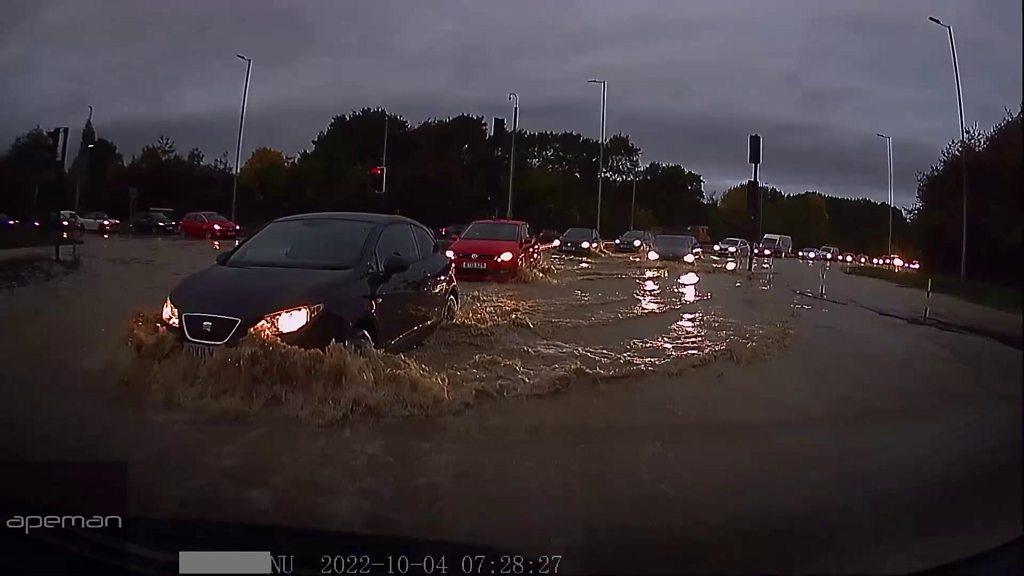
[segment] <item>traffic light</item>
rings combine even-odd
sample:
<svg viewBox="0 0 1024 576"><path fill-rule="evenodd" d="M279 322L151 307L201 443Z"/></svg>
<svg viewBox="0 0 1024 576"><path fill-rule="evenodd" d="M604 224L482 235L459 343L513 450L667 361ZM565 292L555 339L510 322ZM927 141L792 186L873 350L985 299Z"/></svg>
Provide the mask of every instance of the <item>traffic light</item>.
<svg viewBox="0 0 1024 576"><path fill-rule="evenodd" d="M369 178L371 190L379 194L384 193L385 188L386 170L386 166L372 166L369 171Z"/></svg>
<svg viewBox="0 0 1024 576"><path fill-rule="evenodd" d="M55 163L63 169L65 162L68 128L66 127L59 127L47 132L47 136L51 139L51 148L53 152L53 159Z"/></svg>
<svg viewBox="0 0 1024 576"><path fill-rule="evenodd" d="M507 134L506 125L506 119L499 117L494 117L493 120L492 133L492 137L497 144L503 142L506 132Z"/></svg>

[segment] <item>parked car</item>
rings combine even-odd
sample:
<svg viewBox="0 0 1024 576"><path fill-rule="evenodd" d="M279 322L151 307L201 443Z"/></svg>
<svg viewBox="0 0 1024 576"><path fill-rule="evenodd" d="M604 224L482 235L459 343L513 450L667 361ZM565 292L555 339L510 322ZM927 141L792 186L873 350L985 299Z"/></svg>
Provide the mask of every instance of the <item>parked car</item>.
<svg viewBox="0 0 1024 576"><path fill-rule="evenodd" d="M94 211L86 213L80 216L79 221L79 227L82 231L103 232L111 232L120 228L120 221L110 217L107 213Z"/></svg>
<svg viewBox="0 0 1024 576"><path fill-rule="evenodd" d="M614 241L614 250L617 252L624 252L635 253L640 252L645 253L649 251L653 245L654 241L654 234L648 231L640 230L630 230L625 233Z"/></svg>
<svg viewBox="0 0 1024 576"><path fill-rule="evenodd" d="M12 227L19 223L19 221L5 213L0 213L0 227Z"/></svg>
<svg viewBox="0 0 1024 576"><path fill-rule="evenodd" d="M554 244L559 252L580 255L588 256L600 249L601 241L597 229L581 228L569 228Z"/></svg>
<svg viewBox="0 0 1024 576"><path fill-rule="evenodd" d="M530 235L528 224L524 221L501 219L473 221L448 248L445 253L453 262L456 274L459 278L470 279L500 279L513 277L522 268L534 267L541 261L540 244Z"/></svg>
<svg viewBox="0 0 1024 576"><path fill-rule="evenodd" d="M543 229L537 236L538 241L544 244L552 244L561 237L561 233L556 230L552 229Z"/></svg>
<svg viewBox="0 0 1024 576"><path fill-rule="evenodd" d="M437 324L454 319L458 309L458 291L451 261L438 251L432 233L419 222L400 216L359 213L315 213L278 218L229 252L219 253L216 265L187 277L171 291L162 309L162 321L196 353L207 353L211 346L234 345L244 338L270 336L299 347L318 348L334 342L399 351L423 339Z"/></svg>
<svg viewBox="0 0 1024 576"><path fill-rule="evenodd" d="M435 237L439 247L443 250L447 249L464 231L468 225L466 224L453 224L442 227L435 230Z"/></svg>
<svg viewBox="0 0 1024 576"><path fill-rule="evenodd" d="M198 238L213 239L236 238L241 228L219 213L208 211L204 212L194 212L186 214L182 219L179 225L180 234L185 238Z"/></svg>
<svg viewBox="0 0 1024 576"><path fill-rule="evenodd" d="M848 252L839 254L838 261L842 263L850 264L855 262L857 258L855 254Z"/></svg>
<svg viewBox="0 0 1024 576"><path fill-rule="evenodd" d="M765 234L760 243L757 253L758 256L771 256L780 258L784 258L792 255L792 239L789 235Z"/></svg>
<svg viewBox="0 0 1024 576"><path fill-rule="evenodd" d="M748 240L731 237L723 240L713 246L714 255L721 257L745 257L749 255L750 251L750 246Z"/></svg>
<svg viewBox="0 0 1024 576"><path fill-rule="evenodd" d="M696 240L693 236L683 235L668 235L660 234L655 236L654 241L650 250L647 254L648 260L685 261L689 263L693 263L699 255L700 248Z"/></svg>
<svg viewBox="0 0 1024 576"><path fill-rule="evenodd" d="M130 226L133 231L138 233L157 234L171 234L176 232L176 223L162 212L154 212L144 211L136 215L130 222Z"/></svg>
<svg viewBox="0 0 1024 576"><path fill-rule="evenodd" d="M804 248L798 252L798 258L804 260L814 260L819 258L819 252L818 248Z"/></svg>
<svg viewBox="0 0 1024 576"><path fill-rule="evenodd" d="M833 260L837 260L840 255L839 249L834 246L824 245L818 251L818 257L829 261Z"/></svg>

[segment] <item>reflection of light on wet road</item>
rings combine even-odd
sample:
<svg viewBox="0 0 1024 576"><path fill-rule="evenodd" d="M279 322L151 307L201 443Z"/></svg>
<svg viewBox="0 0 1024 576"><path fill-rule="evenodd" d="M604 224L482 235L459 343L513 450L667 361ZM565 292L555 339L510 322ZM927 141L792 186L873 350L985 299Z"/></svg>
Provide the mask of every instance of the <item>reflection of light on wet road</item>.
<svg viewBox="0 0 1024 576"><path fill-rule="evenodd" d="M680 276L678 280L678 283L690 286L697 284L700 280L699 276L693 272L688 272Z"/></svg>
<svg viewBox="0 0 1024 576"><path fill-rule="evenodd" d="M219 250L221 249L221 245L219 241L216 240L212 242L212 246L214 250Z"/></svg>

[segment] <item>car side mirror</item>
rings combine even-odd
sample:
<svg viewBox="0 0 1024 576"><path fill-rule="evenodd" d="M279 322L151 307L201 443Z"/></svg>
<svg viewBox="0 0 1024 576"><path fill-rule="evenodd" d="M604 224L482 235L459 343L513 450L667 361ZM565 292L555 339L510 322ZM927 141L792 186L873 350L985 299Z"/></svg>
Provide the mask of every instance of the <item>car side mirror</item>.
<svg viewBox="0 0 1024 576"><path fill-rule="evenodd" d="M229 251L227 252L221 252L216 255L215 260L218 265L224 265L233 253Z"/></svg>
<svg viewBox="0 0 1024 576"><path fill-rule="evenodd" d="M383 264L383 271L384 275L389 277L393 275L402 273L408 270L412 263L406 258L396 255L391 255L386 258Z"/></svg>

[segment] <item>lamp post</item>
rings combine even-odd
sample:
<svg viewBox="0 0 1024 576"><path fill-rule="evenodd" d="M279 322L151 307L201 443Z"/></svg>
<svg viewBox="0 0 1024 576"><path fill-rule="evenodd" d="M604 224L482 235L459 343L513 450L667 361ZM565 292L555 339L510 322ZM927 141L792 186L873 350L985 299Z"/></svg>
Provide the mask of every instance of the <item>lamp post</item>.
<svg viewBox="0 0 1024 576"><path fill-rule="evenodd" d="M634 230L634 227L636 191L637 181L639 177L642 165L640 159L642 155L638 154L638 164L636 172L633 179L632 188L631 215L630 213L630 230Z"/></svg>
<svg viewBox="0 0 1024 576"><path fill-rule="evenodd" d="M237 222L236 217L237 193L241 149L243 134L244 122L252 63L252 59L238 53L236 57L246 62L246 71L241 108L240 120L238 134L236 149L236 156L233 182L231 212L231 218L232 222Z"/></svg>
<svg viewBox="0 0 1024 576"><path fill-rule="evenodd" d="M929 21L945 28L948 33L956 87L960 127L962 171L962 237L960 271L961 282L966 280L966 245L967 223L968 166L967 159L968 147L967 147L961 84L952 26L945 24L933 16L928 16Z"/></svg>
<svg viewBox="0 0 1024 576"><path fill-rule="evenodd" d="M511 139L509 178L508 206L507 207L506 218L512 219L513 191L513 183L515 163L515 151L516 135L518 126L519 104L519 99L518 94L511 91L508 95L508 100L513 102L512 134Z"/></svg>
<svg viewBox="0 0 1024 576"><path fill-rule="evenodd" d="M878 132L877 136L886 140L887 144L888 170L888 248L887 255L892 255L892 214L894 197L893 192L893 173L891 137Z"/></svg>
<svg viewBox="0 0 1024 576"><path fill-rule="evenodd" d="M595 229L600 233L601 209L602 190L603 180L603 160L606 129L606 121L607 81L596 79L592 79L587 82L601 85L601 119L599 163L598 178L597 212Z"/></svg>

